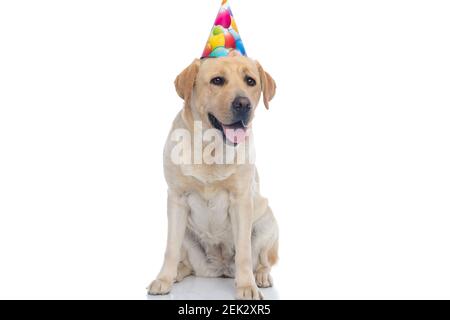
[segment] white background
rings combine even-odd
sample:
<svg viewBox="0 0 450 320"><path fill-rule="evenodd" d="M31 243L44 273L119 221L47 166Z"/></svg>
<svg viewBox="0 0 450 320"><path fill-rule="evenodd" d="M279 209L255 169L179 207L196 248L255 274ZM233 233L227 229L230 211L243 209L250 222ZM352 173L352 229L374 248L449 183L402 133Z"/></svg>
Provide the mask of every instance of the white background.
<svg viewBox="0 0 450 320"><path fill-rule="evenodd" d="M259 168L264 196L268 196L281 227L280 262L273 272L279 297L289 299L450 298L450 41L450 5L448 1L381 0L375 1L297 1L235 0L230 2L250 57L257 58L277 81L279 90L269 112L260 107L255 124ZM146 298L145 286L157 275L163 256L166 224L165 205L166 187L162 172L162 150L171 122L183 104L172 87L175 76L201 53L221 1L96 1L12 1L0 0L0 298ZM232 296L232 286L222 288Z"/></svg>

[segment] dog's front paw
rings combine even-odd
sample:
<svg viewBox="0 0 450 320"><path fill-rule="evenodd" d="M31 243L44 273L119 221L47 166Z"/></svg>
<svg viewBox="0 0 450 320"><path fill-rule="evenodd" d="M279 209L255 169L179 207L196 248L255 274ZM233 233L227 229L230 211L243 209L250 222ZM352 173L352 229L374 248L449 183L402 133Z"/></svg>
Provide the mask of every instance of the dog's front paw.
<svg viewBox="0 0 450 320"><path fill-rule="evenodd" d="M239 287L237 288L236 299L239 300L263 300L264 298L262 294L256 285L249 285L251 286Z"/></svg>
<svg viewBox="0 0 450 320"><path fill-rule="evenodd" d="M262 270L256 272L255 277L256 283L259 288L268 288L273 286L273 281L271 276L269 272L264 270Z"/></svg>
<svg viewBox="0 0 450 320"><path fill-rule="evenodd" d="M158 279L153 281L147 289L149 295L166 295L170 292L172 288L173 282L169 282L165 280Z"/></svg>

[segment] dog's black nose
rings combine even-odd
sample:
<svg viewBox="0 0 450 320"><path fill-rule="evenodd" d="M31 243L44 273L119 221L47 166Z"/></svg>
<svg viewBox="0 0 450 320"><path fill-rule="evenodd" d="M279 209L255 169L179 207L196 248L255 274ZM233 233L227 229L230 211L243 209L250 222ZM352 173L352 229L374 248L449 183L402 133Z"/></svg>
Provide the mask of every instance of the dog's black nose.
<svg viewBox="0 0 450 320"><path fill-rule="evenodd" d="M249 99L245 97L236 97L232 103L232 107L235 113L236 112L238 114L245 114L249 112L251 108L251 103Z"/></svg>

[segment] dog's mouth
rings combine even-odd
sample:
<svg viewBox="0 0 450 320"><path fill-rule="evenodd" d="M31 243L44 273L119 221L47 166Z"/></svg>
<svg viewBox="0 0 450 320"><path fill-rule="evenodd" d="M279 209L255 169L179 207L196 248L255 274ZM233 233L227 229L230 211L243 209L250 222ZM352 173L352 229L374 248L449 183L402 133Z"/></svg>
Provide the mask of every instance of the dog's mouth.
<svg viewBox="0 0 450 320"><path fill-rule="evenodd" d="M222 133L226 141L235 146L239 145L241 143L246 140L247 134L247 130L248 126L242 121L239 121L235 123L230 125L226 125L222 123L213 115L210 112L208 115L211 125Z"/></svg>

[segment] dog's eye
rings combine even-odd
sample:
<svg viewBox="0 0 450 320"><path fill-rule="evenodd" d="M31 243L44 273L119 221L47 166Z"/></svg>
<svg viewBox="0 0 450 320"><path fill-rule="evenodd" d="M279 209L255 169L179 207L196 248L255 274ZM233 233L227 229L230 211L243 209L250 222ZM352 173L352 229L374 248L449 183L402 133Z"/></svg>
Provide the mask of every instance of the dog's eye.
<svg viewBox="0 0 450 320"><path fill-rule="evenodd" d="M225 78L221 77L216 77L211 80L211 84L218 86L223 86L225 83Z"/></svg>
<svg viewBox="0 0 450 320"><path fill-rule="evenodd" d="M248 76L245 79L245 83L246 81L247 85L252 86L250 87L256 86L256 80Z"/></svg>

